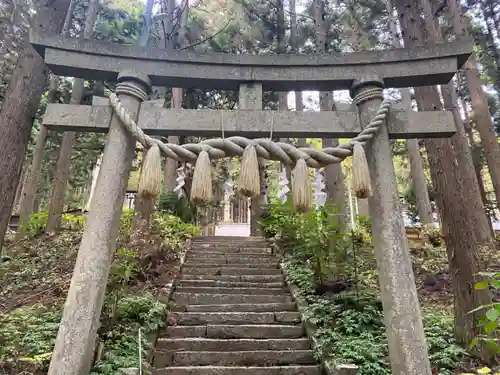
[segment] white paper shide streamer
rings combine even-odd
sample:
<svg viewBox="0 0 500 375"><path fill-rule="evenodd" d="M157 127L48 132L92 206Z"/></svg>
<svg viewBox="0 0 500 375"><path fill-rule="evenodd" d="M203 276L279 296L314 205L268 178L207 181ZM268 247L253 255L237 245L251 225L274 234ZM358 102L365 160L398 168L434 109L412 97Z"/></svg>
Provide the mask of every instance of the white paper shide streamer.
<svg viewBox="0 0 500 375"><path fill-rule="evenodd" d="M234 184L231 173L231 170L228 170L227 178L226 179L223 185L223 189L225 194L228 198L232 197L234 194Z"/></svg>
<svg viewBox="0 0 500 375"><path fill-rule="evenodd" d="M173 193L177 193L178 198L181 198L185 196L184 190L183 188L185 184L186 175L185 174L184 170L184 166L176 169L177 176L176 180L177 184L173 191L175 192Z"/></svg>
<svg viewBox="0 0 500 375"><path fill-rule="evenodd" d="M280 172L279 176L278 187L278 198L284 203L286 202L288 198L288 194L290 191L289 185L289 181L287 177L286 169L284 169Z"/></svg>
<svg viewBox="0 0 500 375"><path fill-rule="evenodd" d="M314 196L314 204L317 206L321 207L325 205L327 197L327 193L322 190L324 190L326 186L324 182L324 177L322 173L319 169L316 169L315 172L314 180L312 184L312 187L314 191L313 198Z"/></svg>

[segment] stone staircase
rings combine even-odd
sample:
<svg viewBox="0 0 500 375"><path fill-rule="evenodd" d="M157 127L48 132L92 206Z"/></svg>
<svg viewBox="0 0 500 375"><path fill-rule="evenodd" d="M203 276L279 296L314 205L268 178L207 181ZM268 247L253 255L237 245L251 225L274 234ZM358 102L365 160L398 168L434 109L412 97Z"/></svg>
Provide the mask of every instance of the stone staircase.
<svg viewBox="0 0 500 375"><path fill-rule="evenodd" d="M323 375L322 368L315 360L307 337L302 326L299 312L283 282L283 276L278 266L279 258L271 254L264 239L248 237L198 237L193 240L170 303L171 312L168 320L170 324L157 341L153 361L153 375Z"/></svg>

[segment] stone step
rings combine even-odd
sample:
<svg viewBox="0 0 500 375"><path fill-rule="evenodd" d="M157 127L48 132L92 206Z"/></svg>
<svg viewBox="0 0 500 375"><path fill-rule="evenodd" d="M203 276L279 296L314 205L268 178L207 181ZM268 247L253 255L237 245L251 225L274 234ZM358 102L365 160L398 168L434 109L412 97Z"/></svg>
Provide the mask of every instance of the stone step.
<svg viewBox="0 0 500 375"><path fill-rule="evenodd" d="M260 260L252 262L234 262L228 263L224 261L209 259L189 259L184 262L184 267L198 266L199 267L219 267L232 268L236 267L253 268L277 269L280 263L276 260L269 262Z"/></svg>
<svg viewBox="0 0 500 375"><path fill-rule="evenodd" d="M257 268L239 267L231 266L227 267L215 266L202 266L184 265L182 269L182 274L187 274L194 275L194 274L211 276L210 275L218 276L229 275L243 275L247 276L252 275L281 275L281 270L277 268Z"/></svg>
<svg viewBox="0 0 500 375"><path fill-rule="evenodd" d="M193 280L216 281L244 282L283 282L284 278L282 274L266 275L213 275L193 274L187 273L184 268L180 276L180 280Z"/></svg>
<svg viewBox="0 0 500 375"><path fill-rule="evenodd" d="M231 259L267 259L265 260L279 259L279 257L273 254L262 254L258 253L254 254L233 253L229 253L221 251L209 250L201 250L199 251L190 249L186 253L186 260L193 257L204 258L208 258L215 257Z"/></svg>
<svg viewBox="0 0 500 375"><path fill-rule="evenodd" d="M249 295L253 294L258 295L286 295L290 294L282 287L276 288L261 288L253 287L255 288L232 287L203 287L197 286L195 287L176 287L175 292L178 293L186 293L209 294L244 294Z"/></svg>
<svg viewBox="0 0 500 375"><path fill-rule="evenodd" d="M301 338L304 334L304 328L300 325L205 325L201 326L170 326L166 327L167 336L177 338L198 337L224 339L241 339L245 338L262 339L285 338Z"/></svg>
<svg viewBox="0 0 500 375"><path fill-rule="evenodd" d="M254 367L215 366L197 366L175 367L169 367L161 369L157 368L152 371L152 375L322 375L323 371L322 367L318 365L314 366L294 366Z"/></svg>
<svg viewBox="0 0 500 375"><path fill-rule="evenodd" d="M284 288L284 282L265 283L251 282L235 282L227 281L205 280L177 280L176 283L176 287L211 287L234 288Z"/></svg>
<svg viewBox="0 0 500 375"><path fill-rule="evenodd" d="M301 321L301 315L297 312L181 312L177 313L171 313L169 317L169 322L172 318L178 325L188 326L193 325L199 325L222 324L226 325L249 324L299 324Z"/></svg>
<svg viewBox="0 0 500 375"><path fill-rule="evenodd" d="M254 241L246 241L232 240L224 239L222 240L204 241L200 241L192 240L191 243L192 246L210 246L214 245L223 246L237 246L246 247L244 246L252 247L269 246L268 242L264 240Z"/></svg>
<svg viewBox="0 0 500 375"><path fill-rule="evenodd" d="M202 305L189 304L185 305L173 304L171 306L171 311L176 312L247 312L284 312L289 311L293 312L296 311L296 307L295 303L272 303L256 304L245 303L241 304L224 304Z"/></svg>
<svg viewBox="0 0 500 375"><path fill-rule="evenodd" d="M238 241L246 242L257 241L266 241L265 237L259 236L205 236L199 235L201 236L196 236L191 239L194 241L208 242L215 241L223 241L227 240Z"/></svg>
<svg viewBox="0 0 500 375"><path fill-rule="evenodd" d="M192 246L188 252L195 254L211 253L230 254L264 254L268 255L272 254L272 248L266 247L237 247L233 246L229 247L217 246Z"/></svg>
<svg viewBox="0 0 500 375"><path fill-rule="evenodd" d="M173 295L172 301L177 304L185 305L194 304L201 305L205 304L209 305L214 304L237 304L244 303L248 304L253 303L291 303L292 301L291 296L282 295L278 296L272 295L258 295L236 294L224 294L190 293L183 293L175 292Z"/></svg>
<svg viewBox="0 0 500 375"><path fill-rule="evenodd" d="M214 257L200 256L196 257L192 256L185 257L185 264L191 263L200 264L218 264L241 265L249 265L254 264L267 266L272 267L278 267L280 260L275 257L264 258L260 257L252 257L230 258L222 256L212 256Z"/></svg>
<svg viewBox="0 0 500 375"><path fill-rule="evenodd" d="M155 351L154 362L154 367L173 366L203 366L212 365L225 366L229 365L234 366L253 366L294 365L307 365L316 363L313 357L313 350L281 351L272 351L234 351L224 352L202 351L183 351L179 352L171 351Z"/></svg>
<svg viewBox="0 0 500 375"><path fill-rule="evenodd" d="M156 345L157 350L192 351L235 351L274 350L308 350L311 346L309 339L305 338L293 339L263 339L259 340L251 339L215 339L193 338L159 338Z"/></svg>

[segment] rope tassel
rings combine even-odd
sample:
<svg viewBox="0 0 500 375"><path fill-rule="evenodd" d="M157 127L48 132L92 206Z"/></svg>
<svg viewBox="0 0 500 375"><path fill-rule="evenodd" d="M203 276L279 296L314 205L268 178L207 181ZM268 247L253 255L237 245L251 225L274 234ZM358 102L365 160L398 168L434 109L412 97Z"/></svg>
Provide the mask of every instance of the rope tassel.
<svg viewBox="0 0 500 375"><path fill-rule="evenodd" d="M245 148L242 157L240 175L238 181L238 189L241 194L247 197L255 197L260 195L260 181L259 164L256 150L255 145L251 144Z"/></svg>
<svg viewBox="0 0 500 375"><path fill-rule="evenodd" d="M211 201L212 199L212 167L209 155L207 151L202 150L198 156L195 166L194 170L190 196L191 200L194 204L199 204Z"/></svg>
<svg viewBox="0 0 500 375"><path fill-rule="evenodd" d="M139 196L146 199L156 199L160 192L161 178L161 153L158 145L155 143L145 152L140 178L138 188Z"/></svg>
<svg viewBox="0 0 500 375"><path fill-rule="evenodd" d="M371 196L371 183L369 169L367 160L364 148L361 143L357 142L353 148L353 159L352 163L353 185L356 197L360 199L365 199Z"/></svg>
<svg viewBox="0 0 500 375"><path fill-rule="evenodd" d="M304 159L299 159L296 164L294 171L292 187L293 208L295 212L304 213L309 210L311 206L312 200L311 194L312 190L311 184L309 178L309 173L307 164Z"/></svg>

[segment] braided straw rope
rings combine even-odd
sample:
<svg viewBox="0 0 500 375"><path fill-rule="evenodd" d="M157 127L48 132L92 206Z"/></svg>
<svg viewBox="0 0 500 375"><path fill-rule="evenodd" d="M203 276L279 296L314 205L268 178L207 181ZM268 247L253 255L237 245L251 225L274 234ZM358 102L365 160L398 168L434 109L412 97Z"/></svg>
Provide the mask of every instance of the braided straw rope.
<svg viewBox="0 0 500 375"><path fill-rule="evenodd" d="M180 161L195 162L200 152L207 151L211 159L217 159L231 156L242 156L245 149L250 144L255 145L258 157L270 160L276 160L288 165L294 166L299 159L304 159L308 167L315 168L321 168L331 164L336 164L353 155L353 149L356 142L364 145L374 138L380 127L385 123L390 107L390 102L384 99L375 115L367 126L355 137L348 142L335 147L331 147L318 150L307 147L297 148L290 144L281 142L273 142L270 138L249 139L238 136L205 140L195 144L187 144L179 145L163 142L146 135L143 131L131 117L128 111L121 103L117 95L113 92L109 98L110 103L125 129L131 133L134 138L146 148L157 145L165 156ZM355 97L352 102L359 104L372 98L383 98L382 88L374 88L365 91ZM120 89L117 85L117 92L127 92L132 88L122 82Z"/></svg>

